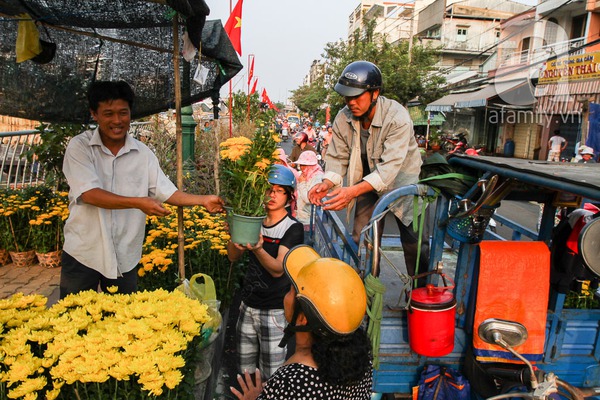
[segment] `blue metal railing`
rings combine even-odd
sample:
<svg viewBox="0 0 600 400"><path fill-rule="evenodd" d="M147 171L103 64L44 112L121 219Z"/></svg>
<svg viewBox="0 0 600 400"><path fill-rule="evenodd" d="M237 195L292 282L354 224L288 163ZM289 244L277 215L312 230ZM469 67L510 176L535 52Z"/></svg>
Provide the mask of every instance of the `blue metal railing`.
<svg viewBox="0 0 600 400"><path fill-rule="evenodd" d="M322 257L332 257L342 260L356 268L359 269L360 265L360 258L358 252L358 247L350 234L339 217L333 212L322 210L320 207L315 210L314 217L314 247L319 250Z"/></svg>
<svg viewBox="0 0 600 400"><path fill-rule="evenodd" d="M370 264L370 260L361 261L367 254L363 251L360 255L358 248L346 226L335 213L316 208L313 215L313 231L311 235L313 239L313 246L320 252L323 257L333 257L344 261L366 274L370 272L370 267L363 271L365 264ZM535 240L539 240L539 233L501 215L497 213L492 218L497 222L512 231L510 239L499 235L488 228L483 236L487 240L521 240L523 236ZM434 266L444 249L450 249L458 254L458 242L445 244L443 237L438 235L431 243L430 269ZM436 207L438 221L443 221L447 219L448 199L442 198ZM418 194L416 188L406 187L400 192L406 192L411 195ZM390 201L386 198L376 212L382 211ZM387 248L384 237L384 242L380 247ZM392 196L397 196L397 189ZM430 232L436 233L437 229Z"/></svg>

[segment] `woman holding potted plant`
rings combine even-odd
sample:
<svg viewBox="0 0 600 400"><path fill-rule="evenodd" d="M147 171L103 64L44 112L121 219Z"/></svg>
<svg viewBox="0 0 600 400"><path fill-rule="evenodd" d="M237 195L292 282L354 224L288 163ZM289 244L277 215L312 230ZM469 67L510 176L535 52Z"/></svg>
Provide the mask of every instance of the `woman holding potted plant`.
<svg viewBox="0 0 600 400"><path fill-rule="evenodd" d="M258 243L254 245L249 243L244 246L232 242L228 243L228 256L231 261L239 260L245 251L249 251L249 263L241 293L242 301L236 331L240 372L252 371L259 367L267 379L285 361L286 349L278 346L284 334L283 329L286 323L283 307L283 299L290 287L290 279L284 274L283 259L289 250L303 242L303 225L289 214L286 207L293 199L296 182L294 175L288 168L282 165L273 165L269 175L270 188L266 191L267 199L265 203L266 216L263 221Z"/></svg>

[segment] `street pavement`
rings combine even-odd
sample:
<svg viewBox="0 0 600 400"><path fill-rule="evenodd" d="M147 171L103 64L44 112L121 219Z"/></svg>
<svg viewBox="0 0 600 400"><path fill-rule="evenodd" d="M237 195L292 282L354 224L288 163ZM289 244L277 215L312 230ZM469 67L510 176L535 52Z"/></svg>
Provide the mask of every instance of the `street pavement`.
<svg viewBox="0 0 600 400"><path fill-rule="evenodd" d="M59 295L59 284L61 268L46 268L37 264L27 267L18 267L12 263L0 267L0 299L7 298L15 294L20 292L27 295L32 294L40 294L48 298L47 306L50 306L58 301Z"/></svg>

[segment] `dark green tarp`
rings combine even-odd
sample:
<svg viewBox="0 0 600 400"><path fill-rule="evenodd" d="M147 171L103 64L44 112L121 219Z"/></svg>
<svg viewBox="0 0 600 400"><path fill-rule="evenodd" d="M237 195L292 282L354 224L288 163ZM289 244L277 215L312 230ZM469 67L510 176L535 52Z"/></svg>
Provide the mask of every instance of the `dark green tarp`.
<svg viewBox="0 0 600 400"><path fill-rule="evenodd" d="M0 114L47 122L85 122L89 114L85 97L89 84L94 80L125 80L134 86L137 97L133 112L135 119L174 107L173 26L174 9L158 1L114 0L0 0L0 110ZM242 66L220 20L202 22L201 63L209 72L203 85L191 79L198 66L198 57L189 64L181 59L182 87L182 105L188 105L206 98L217 96L221 87L241 70ZM17 65L15 49L18 21L17 15L25 12L37 21L41 39L57 44L55 59L46 64L37 64L29 60ZM193 13L201 0L174 0L168 2L178 9ZM194 28L194 17L181 14L181 37L185 26ZM84 35L80 32L117 39L122 42Z"/></svg>

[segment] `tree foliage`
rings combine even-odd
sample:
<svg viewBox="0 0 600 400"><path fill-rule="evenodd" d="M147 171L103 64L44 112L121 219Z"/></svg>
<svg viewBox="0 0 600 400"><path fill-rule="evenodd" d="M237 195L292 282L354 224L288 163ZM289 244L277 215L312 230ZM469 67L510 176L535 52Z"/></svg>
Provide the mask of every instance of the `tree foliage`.
<svg viewBox="0 0 600 400"><path fill-rule="evenodd" d="M418 97L421 103L427 103L444 95L440 88L445 79L437 74L434 66L438 59L438 50L428 45L424 46L415 41L409 53L409 41L405 40L394 43L387 42L385 37L374 32L375 24L374 20L368 24L364 33L356 31L348 41L331 43L327 44L322 55L323 59L324 71L322 79L311 84L302 86L293 92L292 99L298 108L304 111L313 112L323 103L328 103L331 107L331 115L334 116L344 106L343 98L334 92L333 88L345 66L354 61L361 60L366 60L374 63L381 69L383 77L383 94L387 97L398 101L403 104L407 104L409 100Z"/></svg>
<svg viewBox="0 0 600 400"><path fill-rule="evenodd" d="M45 170L45 174L44 179L46 184L59 190L64 190L66 187L66 179L62 171L64 157L67 145L70 139L90 127L79 124L60 124L62 123L46 124L43 123L35 129L40 132L40 141L32 145L31 147L25 154L30 162L38 162Z"/></svg>
<svg viewBox="0 0 600 400"><path fill-rule="evenodd" d="M329 90L324 83L323 77L322 77L309 85L304 85L293 91L292 92L292 99L297 108L303 112L306 112L320 119L325 119L318 114L323 113L322 107L326 102Z"/></svg>

